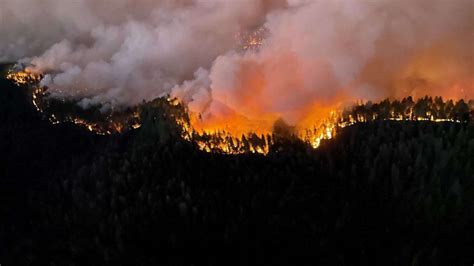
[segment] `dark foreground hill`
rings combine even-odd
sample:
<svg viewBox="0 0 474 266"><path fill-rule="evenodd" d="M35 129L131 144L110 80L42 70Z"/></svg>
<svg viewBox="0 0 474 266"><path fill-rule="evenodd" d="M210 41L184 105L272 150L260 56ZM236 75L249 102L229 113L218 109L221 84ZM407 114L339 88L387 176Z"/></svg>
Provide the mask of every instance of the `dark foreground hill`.
<svg viewBox="0 0 474 266"><path fill-rule="evenodd" d="M295 140L282 140L268 156L246 154L237 156L204 153L163 128L161 123L145 125L140 130L121 135L97 136L68 124L52 125L41 117L25 99L23 92L8 81L0 80L0 264L5 265L472 265L474 244L474 125L450 123L378 121L351 126L343 130L336 139L326 142L316 151Z"/></svg>

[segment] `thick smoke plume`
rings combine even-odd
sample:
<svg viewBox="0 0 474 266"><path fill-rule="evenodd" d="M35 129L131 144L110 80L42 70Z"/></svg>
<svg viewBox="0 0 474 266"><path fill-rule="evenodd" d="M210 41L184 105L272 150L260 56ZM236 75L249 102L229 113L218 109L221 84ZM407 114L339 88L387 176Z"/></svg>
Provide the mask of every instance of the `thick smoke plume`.
<svg viewBox="0 0 474 266"><path fill-rule="evenodd" d="M29 70L47 74L41 83L48 86L56 97L73 97L81 99L80 104L86 108L91 105L100 104L132 105L166 95L177 97L186 102L193 113L198 114L203 124L212 125L239 118L248 121L274 121L280 117L292 125L308 120L308 114L332 108L338 104L355 100L375 100L387 97L437 95L449 98L474 98L474 0L381 0L377 1L357 0L242 0L236 1L214 0L122 0L108 1L86 0L65 1L61 0L3 0L0 12L0 61L20 61L32 64ZM258 49L242 49L240 35L253 32L264 32L264 40ZM260 126L266 127L264 122L255 122Z"/></svg>

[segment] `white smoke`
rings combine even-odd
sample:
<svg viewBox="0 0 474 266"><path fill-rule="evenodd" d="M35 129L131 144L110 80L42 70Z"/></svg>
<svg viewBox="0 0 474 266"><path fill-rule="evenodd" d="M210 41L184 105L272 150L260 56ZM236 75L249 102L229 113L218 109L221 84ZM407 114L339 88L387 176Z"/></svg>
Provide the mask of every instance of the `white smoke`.
<svg viewBox="0 0 474 266"><path fill-rule="evenodd" d="M384 1L366 1L346 0L342 1L289 1L288 8L269 14L264 25L269 33L269 37L259 52L238 53L230 51L215 60L208 76L200 79L201 75L191 84L199 84L199 95L210 95L206 105L200 104L193 106L194 98L185 98L190 104L191 110L211 116L216 114L212 104L223 105L249 118L257 118L269 113L281 116L291 123L296 123L306 115L307 108L314 104L334 104L337 100L352 99L362 99L373 100L385 97L422 96L429 94L451 97L474 97L474 49L470 46L473 40L474 22L473 1L426 1L422 0ZM173 90L177 96L191 83L187 82L182 86ZM410 87L411 79L418 79L418 86ZM198 102L206 102L200 96ZM452 84L460 84L456 89ZM430 59L425 63L423 57Z"/></svg>
<svg viewBox="0 0 474 266"><path fill-rule="evenodd" d="M79 0L72 1L52 0L3 0L1 12L1 31L7 33L0 42L0 57L2 61L15 60L30 56L28 60L35 66L35 70L50 74L43 81L51 90L64 96L94 96L97 101L112 101L122 104L135 104L145 99L149 100L170 92L171 88L192 77L193 72L202 67L209 67L217 56L236 47L235 34L241 31L259 24L271 1L192 1L188 0L174 1L127 0L113 1Z"/></svg>
<svg viewBox="0 0 474 266"><path fill-rule="evenodd" d="M0 29L3 34L0 44L0 61L21 60L33 63L35 71L47 73L43 81L57 97L85 98L79 103L84 107L100 103L131 105L168 94L180 98L188 104L191 111L211 117L226 108L253 119L267 114L276 114L293 123L298 121L305 110L316 102L329 104L342 99L375 99L383 97L430 93L457 97L461 93L474 98L473 75L474 0L381 0L377 1L355 0L289 0L285 1L259 0L182 0L178 1L126 0L107 1L87 0L3 0L0 12ZM264 26L268 36L260 50L241 51L237 33L254 30ZM447 87L457 85L459 91L447 91Z"/></svg>

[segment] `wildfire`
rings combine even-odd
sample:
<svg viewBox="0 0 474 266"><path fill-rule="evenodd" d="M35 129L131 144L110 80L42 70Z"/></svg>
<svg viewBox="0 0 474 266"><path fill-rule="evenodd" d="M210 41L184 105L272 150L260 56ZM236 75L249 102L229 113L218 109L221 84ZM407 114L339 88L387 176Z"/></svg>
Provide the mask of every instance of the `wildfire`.
<svg viewBox="0 0 474 266"><path fill-rule="evenodd" d="M31 84L35 84L39 83L42 78L42 75L33 73L26 70L18 71L9 70L7 74L6 78L13 81L15 84L19 86Z"/></svg>
<svg viewBox="0 0 474 266"><path fill-rule="evenodd" d="M398 121L421 121L442 122L463 123L460 119L446 114L442 115L436 114L432 111L442 108L438 106L430 107L434 109L422 113L416 112L414 103L407 103L408 109L401 111L390 110L385 116L373 111L368 111L363 104L356 105L350 112L338 110L327 111L326 119L312 120L292 129L290 134L315 149L319 147L323 141L335 138L343 128L359 123L381 120ZM273 130L266 130L267 126L260 129L258 134L254 132L243 133L239 131L222 129L222 124L211 125L201 124L195 114L189 114L191 117L190 121L183 119L176 119L176 123L182 130L181 138L196 144L199 149L206 152L213 152L227 154L241 154L245 153L268 154L275 143L275 136ZM139 111L135 111L125 119L116 119L108 117L106 123L91 122L84 118L68 116L60 118L57 114L51 113L47 119L53 124L58 124L62 122L69 122L75 124L99 135L108 135L123 132L126 128L137 129L141 127ZM26 86L31 89L32 103L38 112L44 113L43 101L48 89L38 86L41 75L23 71L14 72L10 71L6 77L20 86ZM168 104L173 107L180 105L180 101L176 99L168 99ZM467 107L472 116L473 102ZM236 119L237 124L243 121Z"/></svg>
<svg viewBox="0 0 474 266"><path fill-rule="evenodd" d="M43 76L26 70L16 71L11 70L7 72L6 78L14 82L16 85L28 88L31 93L31 101L36 110L46 116L51 123L55 125L62 123L72 123L98 135L109 135L115 133L120 133L124 131L127 126L134 129L140 128L139 115L136 111L129 117L126 118L127 122L117 121L117 119L110 116L106 118L106 122L104 123L93 122L80 117L75 117L69 114L58 118L59 114L45 112L45 106L49 106L47 98L48 94L46 88L39 86L39 84Z"/></svg>
<svg viewBox="0 0 474 266"><path fill-rule="evenodd" d="M269 135L263 135L259 136L255 134L251 134L239 136L234 136L227 132L223 131L210 133L206 132L197 132L188 127L184 134L186 139L196 143L200 150L208 152L214 152L228 154L241 154L249 152L252 153L267 154L273 143L273 138Z"/></svg>
<svg viewBox="0 0 474 266"><path fill-rule="evenodd" d="M435 123L464 123L473 118L474 112L474 101L470 101L470 106L462 101L457 102L455 106L464 107L465 111L446 111L446 113L427 111L423 113L418 112L425 107L417 106L413 103L408 102L405 110L392 110L401 102L396 101L392 103L385 101L380 103L380 109L387 108L393 109L386 114L383 114L383 110L367 110L367 106L361 103L348 110L338 110L330 111L328 117L315 122L309 126L303 126L295 127L291 134L310 146L315 149L319 148L323 141L332 139L336 137L342 129L357 124L378 121L427 121ZM274 133L269 131L258 135L254 133L250 133L238 135L228 131L211 129L211 130L202 127L197 131L191 126L187 126L184 131L185 139L195 142L201 150L208 152L215 152L227 154L236 154L249 153L268 154L272 145L274 144ZM434 110L445 109L455 109L454 105L452 101L442 102L433 103L433 106L427 107ZM428 101L428 96L419 100L419 102ZM410 102L412 98L408 98Z"/></svg>

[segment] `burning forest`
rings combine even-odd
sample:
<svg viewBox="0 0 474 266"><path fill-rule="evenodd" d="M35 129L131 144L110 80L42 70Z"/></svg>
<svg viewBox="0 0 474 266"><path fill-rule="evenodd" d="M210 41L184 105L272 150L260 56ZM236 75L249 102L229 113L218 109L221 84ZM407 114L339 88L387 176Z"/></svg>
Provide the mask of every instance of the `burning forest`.
<svg viewBox="0 0 474 266"><path fill-rule="evenodd" d="M241 0L237 1L205 0L124 0L116 1L90 0L2 0L0 14L0 218L0 265L381 265L471 265L474 214L474 1L470 0L337 0Z"/></svg>
<svg viewBox="0 0 474 266"><path fill-rule="evenodd" d="M275 136L297 138L315 149L319 147L322 141L334 138L341 129L359 123L365 123L382 120L399 121L420 121L460 123L467 123L474 119L474 100L445 101L440 97L426 96L415 101L412 97L391 101L387 99L379 103L355 103L344 110L333 110L326 116L305 127L288 125L282 120L276 121L271 130L257 132L247 131L238 136L231 128L227 131L225 125L221 128L209 129L205 127L196 128L195 124L199 127L200 125L195 113L189 113L187 108L178 98L164 98L168 105L167 109L177 108L179 114L174 122L179 125L182 138L195 144L203 151L230 154L252 153L267 154L274 143ZM103 111L104 107L93 107L88 110L80 107L77 101L51 98L47 88L40 85L43 75L20 70L16 72L12 68L7 73L6 78L29 91L31 95L31 100L37 111L41 113L53 124L68 122L83 127L96 134L103 135L118 134L128 130L137 129L141 126L140 105L133 107L123 107L116 110L112 108ZM287 131L283 136L279 135L279 127L283 127L282 131ZM147 105L146 101L142 105Z"/></svg>

